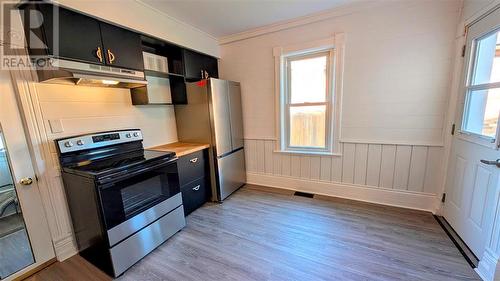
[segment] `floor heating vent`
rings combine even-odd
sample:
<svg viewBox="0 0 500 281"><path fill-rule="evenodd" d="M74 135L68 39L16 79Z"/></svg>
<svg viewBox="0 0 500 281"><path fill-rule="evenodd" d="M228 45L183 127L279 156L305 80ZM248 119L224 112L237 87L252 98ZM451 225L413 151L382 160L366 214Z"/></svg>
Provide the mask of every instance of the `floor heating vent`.
<svg viewBox="0 0 500 281"><path fill-rule="evenodd" d="M294 196L299 196L303 197L312 198L314 197L314 194L310 193L296 191L294 194Z"/></svg>

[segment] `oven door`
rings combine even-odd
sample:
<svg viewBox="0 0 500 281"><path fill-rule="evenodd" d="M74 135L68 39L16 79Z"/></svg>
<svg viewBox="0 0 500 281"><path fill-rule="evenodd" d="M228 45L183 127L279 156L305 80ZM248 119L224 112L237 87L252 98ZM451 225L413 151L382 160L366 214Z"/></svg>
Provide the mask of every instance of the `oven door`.
<svg viewBox="0 0 500 281"><path fill-rule="evenodd" d="M102 211L107 231L129 220L180 193L177 165L175 161L170 161L166 163L152 164L128 171L120 176L108 177L98 182L98 189L100 197Z"/></svg>

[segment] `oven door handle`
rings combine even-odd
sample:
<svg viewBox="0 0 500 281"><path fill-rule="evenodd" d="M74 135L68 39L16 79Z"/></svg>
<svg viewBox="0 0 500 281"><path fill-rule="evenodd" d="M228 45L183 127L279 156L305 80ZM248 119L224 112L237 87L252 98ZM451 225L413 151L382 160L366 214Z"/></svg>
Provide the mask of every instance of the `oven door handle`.
<svg viewBox="0 0 500 281"><path fill-rule="evenodd" d="M98 184L103 188L104 188L108 187L110 182L117 182L137 175L141 173L147 172L153 170L166 166L167 166L177 161L178 158L174 158L167 161L168 162L163 162L158 164L145 167L140 169L129 171L127 170L120 173L124 175L118 176L112 176L114 175L107 176L101 179L97 179ZM102 186L102 185L106 185L107 186Z"/></svg>

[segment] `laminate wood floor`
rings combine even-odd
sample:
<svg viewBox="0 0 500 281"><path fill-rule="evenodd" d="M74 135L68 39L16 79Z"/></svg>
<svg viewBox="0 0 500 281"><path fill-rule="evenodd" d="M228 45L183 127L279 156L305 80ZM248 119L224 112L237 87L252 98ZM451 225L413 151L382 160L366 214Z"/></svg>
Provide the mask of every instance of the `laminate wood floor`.
<svg viewBox="0 0 500 281"><path fill-rule="evenodd" d="M430 213L338 199L322 200L275 193L265 192L256 187L248 186L238 191L222 204L209 203L188 216L186 228L177 234L126 272L119 281L153 280L356 280L480 280L449 239ZM77 256L61 263L57 263L28 279L32 281L85 280L108 280L110 279L87 263L81 257Z"/></svg>

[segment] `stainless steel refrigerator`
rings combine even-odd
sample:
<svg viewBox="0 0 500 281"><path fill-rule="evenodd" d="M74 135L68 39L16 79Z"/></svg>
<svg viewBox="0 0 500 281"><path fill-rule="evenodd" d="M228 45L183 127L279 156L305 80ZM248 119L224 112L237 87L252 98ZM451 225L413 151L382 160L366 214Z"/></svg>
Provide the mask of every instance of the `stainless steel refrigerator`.
<svg viewBox="0 0 500 281"><path fill-rule="evenodd" d="M202 142L212 144L209 150L212 196L212 200L220 202L246 183L246 176L243 131L242 110L240 84L236 82L211 78L209 79L190 83L186 83L187 95L187 104L175 106L177 129L179 141L186 142Z"/></svg>

